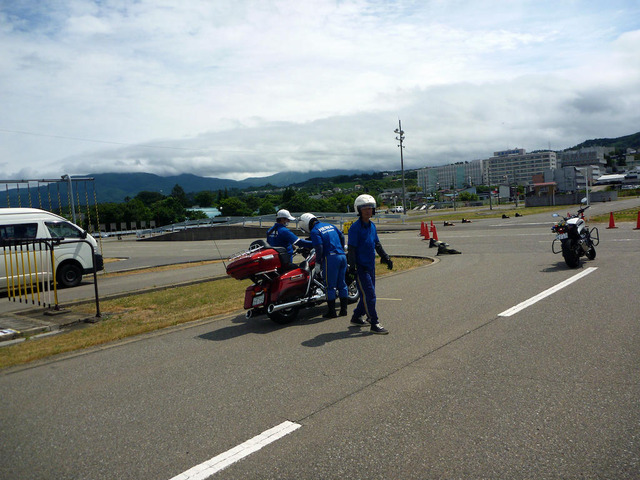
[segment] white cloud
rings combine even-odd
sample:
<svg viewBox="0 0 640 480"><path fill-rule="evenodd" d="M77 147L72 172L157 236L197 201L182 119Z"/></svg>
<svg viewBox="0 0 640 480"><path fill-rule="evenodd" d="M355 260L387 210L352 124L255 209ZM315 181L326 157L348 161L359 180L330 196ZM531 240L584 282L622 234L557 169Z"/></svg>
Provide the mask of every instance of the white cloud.
<svg viewBox="0 0 640 480"><path fill-rule="evenodd" d="M565 148L592 137L611 137L634 133L640 124L640 7L633 1L594 2L504 1L475 2L458 0L404 1L360 0L299 2L238 0L234 3L187 0L103 1L77 0L66 2L36 0L0 6L0 62L11 67L0 71L0 108L7 113L0 121L0 162L5 177L39 178L74 171L144 171L163 174L186 173L234 178L291 170L317 170L345 167L382 169L397 168L398 154L393 131L401 117L406 134L407 168L486 157L504 147Z"/></svg>

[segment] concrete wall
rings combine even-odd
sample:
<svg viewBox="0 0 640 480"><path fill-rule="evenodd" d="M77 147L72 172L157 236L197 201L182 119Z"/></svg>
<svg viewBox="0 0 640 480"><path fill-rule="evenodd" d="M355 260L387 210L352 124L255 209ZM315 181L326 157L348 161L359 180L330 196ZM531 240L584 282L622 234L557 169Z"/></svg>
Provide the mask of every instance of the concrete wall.
<svg viewBox="0 0 640 480"><path fill-rule="evenodd" d="M554 196L526 197L525 202L525 207L564 205L569 205L580 204L585 195L584 193L573 193L575 194L561 195L557 194ZM589 197L590 203L597 202L605 202L617 200L618 196L617 192L613 191L599 191L595 192L590 192Z"/></svg>
<svg viewBox="0 0 640 480"><path fill-rule="evenodd" d="M267 231L271 226L266 227L234 225L220 225L222 226L192 228L139 239L141 241L199 241L212 240L235 239L266 239ZM306 238L306 235L300 229L290 228L291 231L301 238Z"/></svg>

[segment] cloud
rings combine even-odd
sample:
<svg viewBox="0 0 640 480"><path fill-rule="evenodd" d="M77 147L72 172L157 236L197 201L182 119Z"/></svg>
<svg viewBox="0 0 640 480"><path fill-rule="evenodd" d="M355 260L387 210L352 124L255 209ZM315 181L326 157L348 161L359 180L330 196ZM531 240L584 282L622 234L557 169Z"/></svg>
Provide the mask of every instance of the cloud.
<svg viewBox="0 0 640 480"><path fill-rule="evenodd" d="M0 8L0 62L11 67L0 72L0 107L11 114L0 120L0 155L8 178L36 178L72 172L141 171L163 174L187 173L235 178L293 170L319 171L331 168L398 169L399 157L394 131L400 117L406 134L405 165L409 168L489 157L493 151L509 147L565 149L589 138L634 134L639 123L640 39L638 3L615 1L601 5L567 2L429 0L424 2L368 0L294 2L238 0L232 3L187 0L125 2L77 0L73 2L17 2Z"/></svg>

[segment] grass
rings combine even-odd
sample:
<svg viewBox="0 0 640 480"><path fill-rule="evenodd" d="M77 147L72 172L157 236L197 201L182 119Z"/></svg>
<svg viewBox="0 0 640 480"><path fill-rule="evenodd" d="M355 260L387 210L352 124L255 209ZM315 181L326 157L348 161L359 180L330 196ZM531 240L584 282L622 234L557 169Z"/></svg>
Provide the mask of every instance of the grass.
<svg viewBox="0 0 640 480"><path fill-rule="evenodd" d="M632 208L613 212L615 222L636 222L638 218L639 210L636 208ZM590 217L589 216L589 220L594 223L604 223L609 222L610 214L605 214L603 215L598 215Z"/></svg>
<svg viewBox="0 0 640 480"><path fill-rule="evenodd" d="M409 212L405 221L411 223L417 223L423 221L455 221L460 222L463 218L471 220L491 218L499 218L504 214L514 218L516 212L525 215L544 213L561 213L569 211L575 213L580 206L578 205L567 205L532 207L520 207L516 209L512 203L508 209L501 205L501 209L495 208L491 210L488 208L479 209L475 207L464 208L458 208L456 212L451 209L445 210L434 210L427 213L421 212ZM614 218L616 222L637 222L638 212L637 208L614 211ZM609 222L609 213L601 215L589 216L586 212L590 222L595 223L605 223Z"/></svg>
<svg viewBox="0 0 640 480"><path fill-rule="evenodd" d="M250 281L238 281L231 277L199 284L162 290L154 292L100 301L103 320L94 324L89 324L84 328L72 330L65 333L27 341L0 348L0 368L15 366L50 357L59 354L73 352L165 328L228 313L243 311L244 292ZM394 257L394 272L404 271L430 263L428 259ZM93 315L95 311L92 302L73 307L73 311ZM392 273L383 265L377 264L376 275L380 276Z"/></svg>

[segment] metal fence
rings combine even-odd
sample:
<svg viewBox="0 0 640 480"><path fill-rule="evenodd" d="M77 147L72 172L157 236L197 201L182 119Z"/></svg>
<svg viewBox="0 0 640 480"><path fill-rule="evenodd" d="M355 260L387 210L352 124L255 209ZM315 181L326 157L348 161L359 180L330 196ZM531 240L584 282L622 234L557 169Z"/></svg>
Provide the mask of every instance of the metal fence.
<svg viewBox="0 0 640 480"><path fill-rule="evenodd" d="M0 246L3 250L4 268L3 273L8 300L34 304L51 308L58 305L55 269L55 261L54 246L60 243L60 240L46 239L1 239Z"/></svg>
<svg viewBox="0 0 640 480"><path fill-rule="evenodd" d="M63 244L82 243L89 245L93 262L93 272L96 312L96 317L101 317L99 303L96 258L94 246L86 239L70 239L58 238L52 239L24 238L0 239L1 256L0 260L4 260L4 268L0 269L0 273L4 278L4 282L0 286L0 290L6 290L8 300L28 304L36 305L55 310L59 309L56 269L55 247Z"/></svg>

